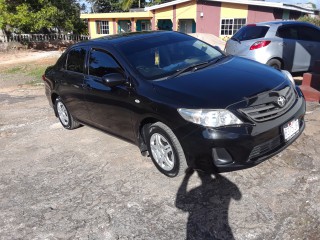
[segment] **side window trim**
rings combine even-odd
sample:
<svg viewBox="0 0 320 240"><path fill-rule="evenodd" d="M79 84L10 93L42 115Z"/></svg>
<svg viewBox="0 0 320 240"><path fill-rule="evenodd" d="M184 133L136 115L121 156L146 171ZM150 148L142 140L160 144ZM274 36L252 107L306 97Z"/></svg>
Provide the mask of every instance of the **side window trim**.
<svg viewBox="0 0 320 240"><path fill-rule="evenodd" d="M125 72L126 72L122 66L116 59L113 55L112 53L111 53L107 50L100 47L91 46L87 52L86 69L85 74L91 77L98 78L96 79L100 79L103 77L100 77L93 75L90 74L90 56L93 51L99 51L104 53L108 55L117 63L121 70L124 76L126 75Z"/></svg>

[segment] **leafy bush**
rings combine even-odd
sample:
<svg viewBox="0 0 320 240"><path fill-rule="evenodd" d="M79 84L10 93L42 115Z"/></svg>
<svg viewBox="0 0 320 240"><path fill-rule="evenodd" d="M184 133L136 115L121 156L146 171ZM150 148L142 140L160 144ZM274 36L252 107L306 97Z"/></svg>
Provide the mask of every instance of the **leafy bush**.
<svg viewBox="0 0 320 240"><path fill-rule="evenodd" d="M299 21L308 22L313 24L317 26L320 26L320 19L317 17L313 18L308 16L305 16L301 17L298 19Z"/></svg>

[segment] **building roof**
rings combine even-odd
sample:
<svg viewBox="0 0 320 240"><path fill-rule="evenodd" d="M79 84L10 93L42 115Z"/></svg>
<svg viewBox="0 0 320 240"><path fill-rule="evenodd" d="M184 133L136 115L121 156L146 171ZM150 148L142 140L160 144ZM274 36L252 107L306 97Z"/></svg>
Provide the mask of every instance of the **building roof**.
<svg viewBox="0 0 320 240"><path fill-rule="evenodd" d="M310 9L304 8L303 7L292 4L281 3L273 2L258 1L248 0L207 0L205 1L218 2L228 3L241 4L268 7L284 9L288 10L292 10L310 14L314 13L314 11ZM148 7L145 8L146 11L149 11L171 6L178 4L193 1L191 0L175 0L173 1L161 4Z"/></svg>

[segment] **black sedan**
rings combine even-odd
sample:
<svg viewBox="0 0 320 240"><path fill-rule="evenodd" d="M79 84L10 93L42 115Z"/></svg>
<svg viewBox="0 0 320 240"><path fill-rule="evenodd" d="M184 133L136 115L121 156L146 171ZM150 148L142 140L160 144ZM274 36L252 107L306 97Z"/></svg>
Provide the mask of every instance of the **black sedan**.
<svg viewBox="0 0 320 240"><path fill-rule="evenodd" d="M304 116L306 110L304 97L288 72L276 70L253 61L226 55L217 48L211 46L197 39L181 33L154 31L108 36L76 44L69 48L60 58L54 66L48 67L44 76L46 94L49 101L64 128L73 129L83 124L96 128L133 143L137 145L143 155L149 155L158 169L167 176L173 177L183 173L188 167L213 172L230 171L254 166L284 149L297 139L305 127Z"/></svg>

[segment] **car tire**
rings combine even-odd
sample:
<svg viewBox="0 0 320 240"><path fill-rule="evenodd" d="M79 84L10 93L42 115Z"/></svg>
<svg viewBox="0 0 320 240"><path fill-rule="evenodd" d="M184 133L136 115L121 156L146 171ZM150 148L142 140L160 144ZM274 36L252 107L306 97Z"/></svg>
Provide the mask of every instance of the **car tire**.
<svg viewBox="0 0 320 240"><path fill-rule="evenodd" d="M148 150L151 158L153 162L159 171L169 177L175 177L184 174L188 167L187 164L184 152L179 141L171 129L166 125L160 122L155 123L150 125L147 132L146 137L146 141Z"/></svg>
<svg viewBox="0 0 320 240"><path fill-rule="evenodd" d="M271 67L276 68L274 69L280 70L281 68L281 62L277 59L272 59L270 60L266 63L266 64L270 66Z"/></svg>
<svg viewBox="0 0 320 240"><path fill-rule="evenodd" d="M62 126L67 129L70 130L74 129L79 127L81 125L76 121L75 121L63 102L60 97L57 97L55 103L55 110Z"/></svg>

